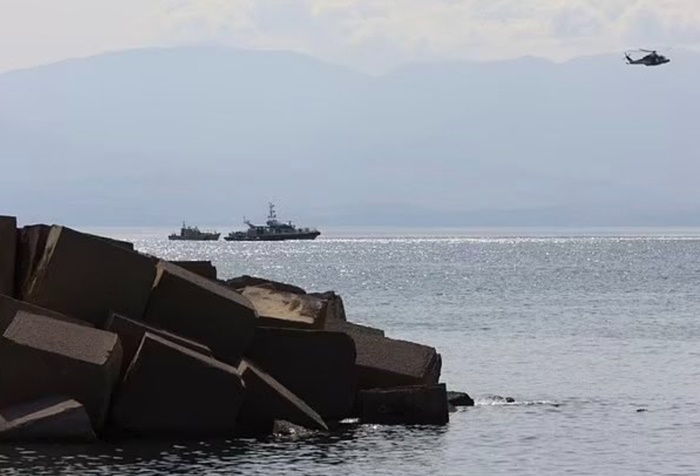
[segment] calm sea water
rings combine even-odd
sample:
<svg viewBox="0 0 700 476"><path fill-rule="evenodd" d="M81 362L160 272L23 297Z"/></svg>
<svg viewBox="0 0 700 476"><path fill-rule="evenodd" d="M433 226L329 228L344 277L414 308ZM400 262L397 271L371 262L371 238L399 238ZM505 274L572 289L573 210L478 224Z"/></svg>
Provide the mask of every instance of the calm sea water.
<svg viewBox="0 0 700 476"><path fill-rule="evenodd" d="M342 293L350 320L384 328L389 336L435 345L443 356L443 379L451 389L467 391L478 401L476 406L452 414L450 424L442 428L358 426L324 437L188 443L131 443L113 447L62 447L38 446L0 447L1 474L219 475L230 474L380 475L463 474L510 475L700 475L700 234L607 232L593 235L451 232L338 233L313 242L267 243L172 243L162 239L168 232L111 230L106 234L134 240L138 249L169 259L212 259L223 277L250 274L291 282L316 291L332 289ZM516 403L506 404L495 396L512 396Z"/></svg>

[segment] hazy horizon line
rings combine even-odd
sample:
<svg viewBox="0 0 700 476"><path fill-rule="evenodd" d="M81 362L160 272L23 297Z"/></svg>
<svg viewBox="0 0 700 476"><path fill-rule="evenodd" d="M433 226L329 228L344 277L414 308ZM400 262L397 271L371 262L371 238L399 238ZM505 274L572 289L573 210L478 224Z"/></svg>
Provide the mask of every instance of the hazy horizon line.
<svg viewBox="0 0 700 476"><path fill-rule="evenodd" d="M218 49L234 52L248 52L278 54L283 53L312 59L318 62L373 77L381 77L407 66L416 65L449 64L470 63L479 64L503 63L528 59L545 62L555 65L563 65L576 60L617 55L632 50L612 51L577 55L560 59L544 56L530 55L521 55L489 59L463 57L465 58L438 58L427 60L411 60L398 63L381 72L371 71L341 62L335 61L307 52L302 52L290 49L268 48L245 48L213 43L190 43L181 45L163 46L148 46L116 49L79 56L72 56L60 59L37 63L33 65L7 69L0 69L0 75L30 71L34 69L74 62L94 59L99 57L144 51L166 51L170 50L203 48ZM691 53L698 53L700 50L687 47L673 49Z"/></svg>
<svg viewBox="0 0 700 476"><path fill-rule="evenodd" d="M408 232L433 233L441 232L452 233L458 232L479 233L513 233L517 234L525 232L540 234L546 233L587 234L593 233L608 234L622 233L643 234L682 234L687 233L700 236L700 226L542 226L536 225L526 226L431 226L426 225L398 226L365 225L338 225L318 227L322 233L321 237L341 233L388 232ZM140 226L136 225L122 226L96 225L79 225L62 223L61 225L76 229L91 230L116 231L154 233L171 233L177 231L177 227L167 226ZM207 225L198 227L203 231L212 230L222 233L222 238L229 231L241 229L241 227Z"/></svg>

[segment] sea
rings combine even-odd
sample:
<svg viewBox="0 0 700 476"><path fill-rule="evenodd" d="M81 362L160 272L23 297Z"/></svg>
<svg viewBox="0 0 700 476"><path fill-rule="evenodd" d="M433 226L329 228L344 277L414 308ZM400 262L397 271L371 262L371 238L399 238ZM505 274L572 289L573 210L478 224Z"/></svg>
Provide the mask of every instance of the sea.
<svg viewBox="0 0 700 476"><path fill-rule="evenodd" d="M297 435L255 440L124 442L112 445L0 445L0 475L343 475L700 475L700 230L656 229L541 230L537 229L330 229L314 241L262 243L226 242L168 242L168 229L107 229L86 230L135 242L137 249L168 259L212 260L222 278L248 274L292 283L313 291L334 290L342 295L350 321L382 328L389 337L414 341L436 347L443 357L442 379L450 390L468 392L477 404L451 414L447 426L349 425L328 435Z"/></svg>

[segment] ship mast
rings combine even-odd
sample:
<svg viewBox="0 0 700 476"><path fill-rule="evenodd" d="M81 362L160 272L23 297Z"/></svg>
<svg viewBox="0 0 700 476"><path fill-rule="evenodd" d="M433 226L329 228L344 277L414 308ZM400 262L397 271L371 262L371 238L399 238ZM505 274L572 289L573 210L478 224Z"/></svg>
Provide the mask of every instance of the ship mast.
<svg viewBox="0 0 700 476"><path fill-rule="evenodd" d="M277 223L277 219L275 209L275 205L271 202L269 202L269 213L267 223L270 227L271 226Z"/></svg>

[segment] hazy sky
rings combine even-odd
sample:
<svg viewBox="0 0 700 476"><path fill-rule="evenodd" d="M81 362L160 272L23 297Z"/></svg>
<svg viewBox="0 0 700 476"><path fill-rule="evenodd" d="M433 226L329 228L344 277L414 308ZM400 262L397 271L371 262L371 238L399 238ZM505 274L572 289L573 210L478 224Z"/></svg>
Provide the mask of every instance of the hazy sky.
<svg viewBox="0 0 700 476"><path fill-rule="evenodd" d="M71 57L91 55L111 50L150 46L165 46L197 42L215 42L238 47L295 50L340 63L368 70L382 70L401 62L424 59L457 58L486 59L530 55L561 59L577 55L617 51L630 47L695 47L700 44L700 1L696 0L198 0L0 0L0 71L26 67Z"/></svg>

